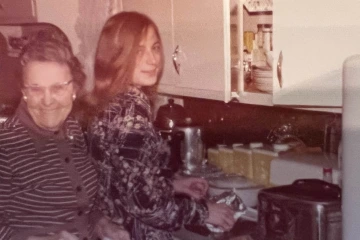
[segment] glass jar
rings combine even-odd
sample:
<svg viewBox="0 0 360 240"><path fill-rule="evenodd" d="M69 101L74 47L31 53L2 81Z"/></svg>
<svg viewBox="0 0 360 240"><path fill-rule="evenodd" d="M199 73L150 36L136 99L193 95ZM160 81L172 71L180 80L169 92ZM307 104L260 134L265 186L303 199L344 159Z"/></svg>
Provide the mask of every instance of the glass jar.
<svg viewBox="0 0 360 240"><path fill-rule="evenodd" d="M263 46L264 41L263 34L263 30L264 24L258 24L257 27L258 27L257 38L257 44L258 48L262 48Z"/></svg>
<svg viewBox="0 0 360 240"><path fill-rule="evenodd" d="M267 52L272 50L272 45L271 41L272 35L272 25L270 24L264 24L263 29L262 27L263 35L263 49Z"/></svg>

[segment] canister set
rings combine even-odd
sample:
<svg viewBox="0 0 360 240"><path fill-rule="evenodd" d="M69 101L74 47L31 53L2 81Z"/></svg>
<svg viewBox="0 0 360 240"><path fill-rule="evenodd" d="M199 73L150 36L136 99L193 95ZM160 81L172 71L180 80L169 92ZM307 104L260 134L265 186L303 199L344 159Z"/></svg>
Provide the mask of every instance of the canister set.
<svg viewBox="0 0 360 240"><path fill-rule="evenodd" d="M245 145L241 144L233 144L231 147L223 145L219 145L216 147L207 149L208 159L209 164L211 164L221 169L225 174L236 174L247 178L260 185L267 186L271 186L270 181L270 167L271 161L279 156L279 152L288 150L288 144L281 144L267 145L257 142L256 142Z"/></svg>

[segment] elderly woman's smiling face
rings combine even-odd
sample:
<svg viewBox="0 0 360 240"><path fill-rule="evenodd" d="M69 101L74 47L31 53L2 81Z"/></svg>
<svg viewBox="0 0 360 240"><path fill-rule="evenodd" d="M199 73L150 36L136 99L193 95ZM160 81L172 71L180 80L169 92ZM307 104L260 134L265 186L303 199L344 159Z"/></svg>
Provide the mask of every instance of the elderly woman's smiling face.
<svg viewBox="0 0 360 240"><path fill-rule="evenodd" d="M35 123L40 127L47 130L54 131L59 129L69 114L72 108L74 97L75 99L75 91L72 80L72 75L68 65L55 62L51 62L31 61L24 66L23 83L24 83L23 92L24 98L27 103L28 110Z"/></svg>

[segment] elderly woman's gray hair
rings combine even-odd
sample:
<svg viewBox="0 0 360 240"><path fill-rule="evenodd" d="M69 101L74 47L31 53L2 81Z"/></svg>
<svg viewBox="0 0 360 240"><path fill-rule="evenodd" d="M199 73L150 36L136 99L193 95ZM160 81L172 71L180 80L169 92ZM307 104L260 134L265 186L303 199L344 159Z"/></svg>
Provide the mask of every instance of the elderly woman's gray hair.
<svg viewBox="0 0 360 240"><path fill-rule="evenodd" d="M78 93L82 91L85 83L86 77L81 64L73 52L69 41L65 34L61 32L61 29L56 31L48 32L41 32L31 38L28 44L24 47L20 56L20 61L23 66L32 61L49 62L56 62L62 64L68 65L70 69L73 79L72 79L77 89ZM21 82L22 87L24 82Z"/></svg>

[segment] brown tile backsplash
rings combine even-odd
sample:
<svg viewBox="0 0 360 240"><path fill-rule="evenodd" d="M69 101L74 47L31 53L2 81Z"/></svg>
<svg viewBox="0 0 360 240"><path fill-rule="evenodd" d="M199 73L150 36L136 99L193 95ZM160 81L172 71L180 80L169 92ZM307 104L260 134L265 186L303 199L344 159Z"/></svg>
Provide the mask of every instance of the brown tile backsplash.
<svg viewBox="0 0 360 240"><path fill-rule="evenodd" d="M190 98L184 98L184 106L189 116L193 119L194 123L199 124L204 126L204 138L205 144L209 147L218 144L247 143L257 141L268 143L278 138L270 138L272 130L278 129L282 126L290 126L290 133L299 137L308 147L319 147L323 148L324 140L324 133L325 125L333 120L341 121L341 114L330 113L292 109L288 108L260 106L236 103L225 103L218 101Z"/></svg>

